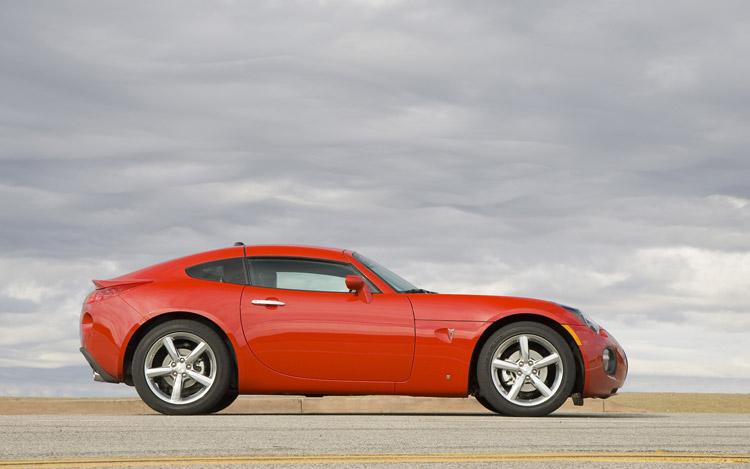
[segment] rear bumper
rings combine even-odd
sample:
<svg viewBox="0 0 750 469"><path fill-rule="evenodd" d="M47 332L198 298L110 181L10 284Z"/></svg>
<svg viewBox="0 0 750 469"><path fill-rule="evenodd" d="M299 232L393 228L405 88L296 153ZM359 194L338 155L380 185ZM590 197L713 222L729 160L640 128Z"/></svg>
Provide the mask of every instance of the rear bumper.
<svg viewBox="0 0 750 469"><path fill-rule="evenodd" d="M90 365L93 371L93 375L94 381L100 382L115 383L121 383L118 379L112 376L105 371L102 368L85 348L81 347L79 350L84 356Z"/></svg>
<svg viewBox="0 0 750 469"><path fill-rule="evenodd" d="M101 377L108 376L107 382L125 382L124 362L126 347L131 336L143 320L142 316L135 311L119 295L104 300L93 302L85 302L82 307L80 322L80 346L87 351L82 352L92 367Z"/></svg>

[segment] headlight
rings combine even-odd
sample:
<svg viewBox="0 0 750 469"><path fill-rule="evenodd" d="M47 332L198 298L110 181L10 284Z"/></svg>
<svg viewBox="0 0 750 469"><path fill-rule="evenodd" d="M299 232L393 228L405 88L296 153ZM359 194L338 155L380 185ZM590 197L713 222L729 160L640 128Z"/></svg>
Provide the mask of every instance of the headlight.
<svg viewBox="0 0 750 469"><path fill-rule="evenodd" d="M568 311L574 315L582 322L588 326L591 330L598 334L600 330L600 326L592 319L588 316L582 312L580 310L563 305L558 305L560 306Z"/></svg>
<svg viewBox="0 0 750 469"><path fill-rule="evenodd" d="M602 364L605 371L608 375L613 376L615 375L617 368L617 363L616 352L610 347L606 347L603 352L602 357Z"/></svg>

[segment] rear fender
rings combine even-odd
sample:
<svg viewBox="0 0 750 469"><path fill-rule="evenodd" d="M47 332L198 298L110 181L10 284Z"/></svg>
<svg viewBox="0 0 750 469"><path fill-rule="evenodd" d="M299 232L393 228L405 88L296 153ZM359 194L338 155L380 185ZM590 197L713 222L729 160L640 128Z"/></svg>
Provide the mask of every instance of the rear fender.
<svg viewBox="0 0 750 469"><path fill-rule="evenodd" d="M129 385L133 385L132 372L132 362L135 351L142 338L152 329L161 324L171 321L180 319L191 320L202 323L215 330L223 339L231 355L235 371L234 376L234 385L236 385L237 379L237 360L235 343L230 338L218 324L205 316L196 313L180 311L181 312L168 312L154 316L139 326L131 336L128 342L123 359L123 374L124 382Z"/></svg>

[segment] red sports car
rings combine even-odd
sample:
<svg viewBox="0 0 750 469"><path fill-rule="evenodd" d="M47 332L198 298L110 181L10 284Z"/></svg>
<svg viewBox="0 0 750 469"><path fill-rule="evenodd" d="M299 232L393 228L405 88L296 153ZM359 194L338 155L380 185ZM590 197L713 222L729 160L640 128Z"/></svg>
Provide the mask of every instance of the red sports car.
<svg viewBox="0 0 750 469"><path fill-rule="evenodd" d="M234 247L189 256L159 264L110 280L95 280L96 289L85 298L80 321L81 351L93 368L95 380L133 385L145 403L164 414L199 414L216 412L230 405L239 394L359 395L369 394L456 397L474 395L481 404L497 413L515 416L541 416L555 411L570 395L578 405L586 397L607 398L623 385L627 371L626 355L615 339L579 310L547 301L512 297L435 294L417 287L368 258L349 250L296 246L246 246L237 242Z"/></svg>

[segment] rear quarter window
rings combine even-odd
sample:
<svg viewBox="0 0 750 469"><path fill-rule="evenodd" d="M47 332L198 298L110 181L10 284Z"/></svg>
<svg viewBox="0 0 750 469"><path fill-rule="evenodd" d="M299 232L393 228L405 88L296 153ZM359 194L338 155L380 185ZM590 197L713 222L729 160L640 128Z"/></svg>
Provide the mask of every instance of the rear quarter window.
<svg viewBox="0 0 750 469"><path fill-rule="evenodd" d="M195 265L187 268L186 271L187 275L193 278L204 280L242 285L246 284L246 279L244 267L243 258L231 258L229 259L223 259Z"/></svg>

